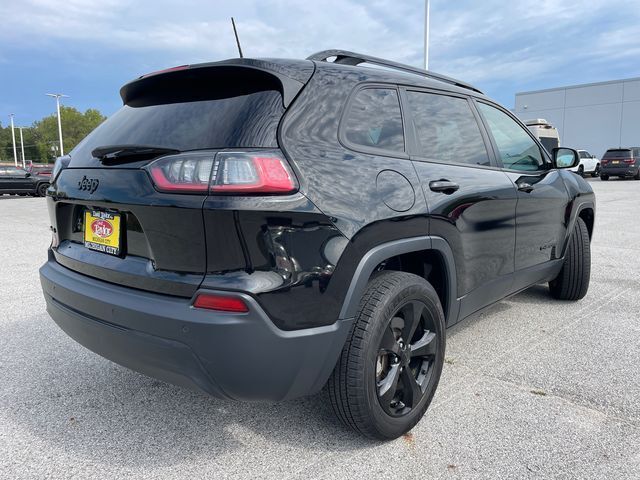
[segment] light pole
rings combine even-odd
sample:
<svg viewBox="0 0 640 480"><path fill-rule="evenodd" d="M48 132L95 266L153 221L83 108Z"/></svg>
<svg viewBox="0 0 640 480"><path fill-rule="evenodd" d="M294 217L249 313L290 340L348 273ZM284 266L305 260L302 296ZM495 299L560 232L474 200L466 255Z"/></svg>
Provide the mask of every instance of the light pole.
<svg viewBox="0 0 640 480"><path fill-rule="evenodd" d="M15 140L14 123L14 115L13 113L9 115L10 117L11 126L12 138L13 145L14 163L16 167L18 166L17 157L17 153Z"/></svg>
<svg viewBox="0 0 640 480"><path fill-rule="evenodd" d="M23 133L22 131L23 127L22 126L18 127L18 128L20 132L20 140L21 146L22 162L23 168L27 169L26 168L25 154L24 147Z"/></svg>
<svg viewBox="0 0 640 480"><path fill-rule="evenodd" d="M425 0L425 16L424 39L424 67L427 71L429 67L429 39L430 17L430 0Z"/></svg>
<svg viewBox="0 0 640 480"><path fill-rule="evenodd" d="M45 95L56 98L57 115L58 123L58 128L60 148L60 155L63 156L64 154L61 123L60 108L60 98L69 96L62 94L58 93L54 94L48 93Z"/></svg>

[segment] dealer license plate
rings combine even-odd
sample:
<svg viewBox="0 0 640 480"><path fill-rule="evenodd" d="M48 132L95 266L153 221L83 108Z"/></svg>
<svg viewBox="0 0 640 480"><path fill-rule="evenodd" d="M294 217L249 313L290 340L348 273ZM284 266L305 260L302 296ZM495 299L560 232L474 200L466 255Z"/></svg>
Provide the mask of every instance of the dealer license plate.
<svg viewBox="0 0 640 480"><path fill-rule="evenodd" d="M120 214L106 211L87 209L84 215L84 244L86 248L117 256L121 254L121 218Z"/></svg>

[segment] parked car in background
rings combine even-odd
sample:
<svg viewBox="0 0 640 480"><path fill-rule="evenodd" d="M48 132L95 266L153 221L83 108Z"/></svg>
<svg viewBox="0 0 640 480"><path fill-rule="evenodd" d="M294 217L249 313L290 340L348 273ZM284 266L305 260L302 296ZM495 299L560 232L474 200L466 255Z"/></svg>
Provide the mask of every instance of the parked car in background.
<svg viewBox="0 0 640 480"><path fill-rule="evenodd" d="M43 176L29 172L21 168L10 166L0 166L0 195L5 194L32 195L45 196L50 183L50 176Z"/></svg>
<svg viewBox="0 0 640 480"><path fill-rule="evenodd" d="M600 164L600 160L594 155L585 150L578 150L579 155L580 159L580 163L575 167L570 170L582 176L589 174L593 177L597 177L599 175L601 167Z"/></svg>
<svg viewBox="0 0 640 480"><path fill-rule="evenodd" d="M631 147L629 148L616 148L607 150L601 161L601 169L600 176L601 180L606 181L612 176L617 176L621 178L633 178L640 181L640 147Z"/></svg>
<svg viewBox="0 0 640 480"><path fill-rule="evenodd" d="M547 151L551 153L553 149L559 147L560 139L558 130L545 119L532 119L524 122L530 131L536 136Z"/></svg>
<svg viewBox="0 0 640 480"><path fill-rule="evenodd" d="M587 293L590 271L590 240L596 214L592 186L568 170L580 160L574 149L556 148L549 153L512 113L466 82L366 55L334 50L314 54L306 60L241 59L179 67L138 78L120 89L124 105L55 165L48 203L53 239L40 275L49 314L67 334L88 348L120 364L149 375L227 399L278 401L319 392L324 385L335 413L346 425L371 438L394 439L412 428L425 413L437 387L445 356L445 328L512 294L538 283L548 283L553 298L576 301ZM388 68L361 67L362 62Z"/></svg>

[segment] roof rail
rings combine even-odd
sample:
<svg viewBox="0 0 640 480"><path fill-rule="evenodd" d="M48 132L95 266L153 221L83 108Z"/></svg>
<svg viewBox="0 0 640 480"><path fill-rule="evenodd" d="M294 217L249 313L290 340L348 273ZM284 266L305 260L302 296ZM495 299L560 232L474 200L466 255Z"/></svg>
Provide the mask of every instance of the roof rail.
<svg viewBox="0 0 640 480"><path fill-rule="evenodd" d="M456 86L472 90L482 94L483 92L477 88L465 82L451 78L446 76L422 69L372 56L336 49L331 49L318 52L307 57L307 60L320 61L326 61L331 57L336 57L333 63L355 66L364 63L368 63L422 76L448 83Z"/></svg>

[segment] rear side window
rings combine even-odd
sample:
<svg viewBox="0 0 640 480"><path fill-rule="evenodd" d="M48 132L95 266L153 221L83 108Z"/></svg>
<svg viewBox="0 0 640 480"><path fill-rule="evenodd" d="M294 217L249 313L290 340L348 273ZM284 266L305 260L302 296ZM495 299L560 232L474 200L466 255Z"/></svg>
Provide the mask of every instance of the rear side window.
<svg viewBox="0 0 640 480"><path fill-rule="evenodd" d="M401 110L397 90L389 88L366 88L357 92L350 105L344 125L344 136L348 142L354 145L394 152L404 152L404 139Z"/></svg>
<svg viewBox="0 0 640 480"><path fill-rule="evenodd" d="M611 158L631 158L632 156L632 151L629 149L610 149L605 152L604 158L608 159Z"/></svg>
<svg viewBox="0 0 640 480"><path fill-rule="evenodd" d="M500 155L504 168L508 169L526 171L535 171L541 169L544 164L539 146L522 127L508 115L496 108L483 103L478 103L478 106L484 117L492 134Z"/></svg>
<svg viewBox="0 0 640 480"><path fill-rule="evenodd" d="M225 91L224 87L212 85L212 91L217 98L192 100L188 95L176 101L164 103L162 98L148 102L139 101L133 105L125 105L95 130L71 152L71 156L86 156L90 158L92 149L101 146L131 144L149 145L170 148L181 151L212 148L277 147L277 128L285 111L281 93L277 90L249 88L240 93L236 91Z"/></svg>
<svg viewBox="0 0 640 480"><path fill-rule="evenodd" d="M466 99L413 91L407 92L409 106L415 126L420 151L419 155L427 159L449 163L460 163L489 166L490 162L484 142L477 122Z"/></svg>

